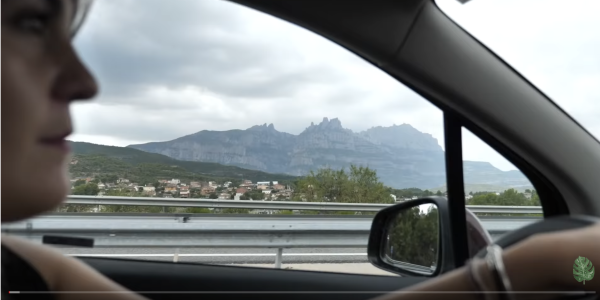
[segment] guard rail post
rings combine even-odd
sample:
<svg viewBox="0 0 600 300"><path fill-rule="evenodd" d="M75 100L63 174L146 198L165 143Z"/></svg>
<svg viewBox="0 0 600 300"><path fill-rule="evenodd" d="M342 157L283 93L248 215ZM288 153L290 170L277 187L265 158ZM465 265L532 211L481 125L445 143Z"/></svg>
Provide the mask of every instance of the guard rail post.
<svg viewBox="0 0 600 300"><path fill-rule="evenodd" d="M275 268L277 269L281 269L282 262L283 248L277 248L277 251L275 263Z"/></svg>

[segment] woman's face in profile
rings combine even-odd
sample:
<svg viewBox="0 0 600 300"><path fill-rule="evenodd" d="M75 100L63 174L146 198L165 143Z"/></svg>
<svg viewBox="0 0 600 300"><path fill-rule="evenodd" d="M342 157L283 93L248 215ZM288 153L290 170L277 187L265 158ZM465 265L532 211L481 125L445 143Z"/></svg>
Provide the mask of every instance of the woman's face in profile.
<svg viewBox="0 0 600 300"><path fill-rule="evenodd" d="M69 189L69 180L67 174L69 154L68 144L65 139L73 130L68 106L74 101L93 97L97 91L97 86L93 77L79 59L71 45L71 22L75 7L74 0L2 0L1 20L2 116L2 182L1 186L2 200L2 221L11 221L30 217L34 215L54 208L64 199Z"/></svg>

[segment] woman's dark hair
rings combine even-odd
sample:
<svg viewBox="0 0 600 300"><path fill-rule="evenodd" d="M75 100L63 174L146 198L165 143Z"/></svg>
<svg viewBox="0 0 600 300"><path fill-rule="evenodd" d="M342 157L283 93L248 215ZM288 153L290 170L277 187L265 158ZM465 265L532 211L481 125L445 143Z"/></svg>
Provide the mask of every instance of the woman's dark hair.
<svg viewBox="0 0 600 300"><path fill-rule="evenodd" d="M72 0L74 8L74 12L72 17L71 28L71 36L74 37L80 28L87 16L89 10L94 0Z"/></svg>

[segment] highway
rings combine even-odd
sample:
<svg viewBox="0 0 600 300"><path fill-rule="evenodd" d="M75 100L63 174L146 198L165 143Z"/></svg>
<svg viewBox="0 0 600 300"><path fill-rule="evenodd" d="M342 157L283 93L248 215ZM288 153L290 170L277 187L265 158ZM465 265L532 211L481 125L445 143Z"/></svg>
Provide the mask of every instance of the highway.
<svg viewBox="0 0 600 300"><path fill-rule="evenodd" d="M112 248L59 248L60 251L67 255L104 257L128 259L154 260L165 261L173 261L176 252L178 253L177 262L189 262L215 264L274 264L277 249L259 248L240 248L238 249L226 248ZM329 264L336 263L367 263L366 248L296 248L294 249L284 249L282 264L321 264L325 263Z"/></svg>

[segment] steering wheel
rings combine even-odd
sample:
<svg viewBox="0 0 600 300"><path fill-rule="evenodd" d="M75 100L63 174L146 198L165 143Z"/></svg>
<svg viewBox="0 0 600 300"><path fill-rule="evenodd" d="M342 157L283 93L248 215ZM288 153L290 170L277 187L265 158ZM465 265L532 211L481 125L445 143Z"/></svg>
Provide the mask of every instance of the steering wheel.
<svg viewBox="0 0 600 300"><path fill-rule="evenodd" d="M561 216L557 217L552 217L526 226L508 233L502 236L495 241L496 244L503 248L505 248L517 243L535 234L553 232L572 229L576 229L586 227L600 222L600 218L588 216ZM600 295L591 295L587 294L583 296L577 295L564 297L564 299L586 299L584 300L600 299ZM484 258L487 252L485 247L474 256L478 258Z"/></svg>

